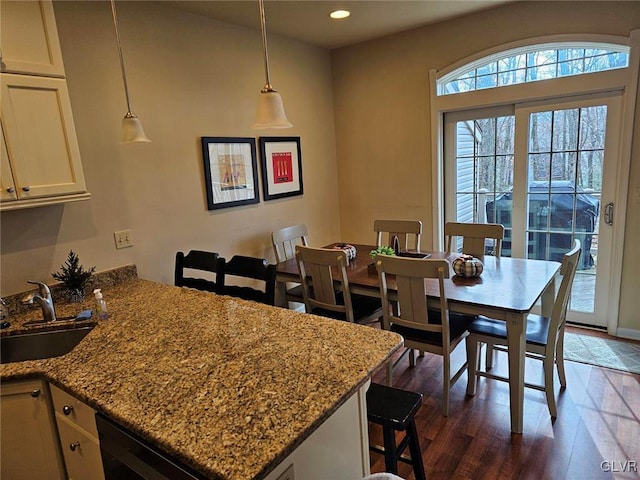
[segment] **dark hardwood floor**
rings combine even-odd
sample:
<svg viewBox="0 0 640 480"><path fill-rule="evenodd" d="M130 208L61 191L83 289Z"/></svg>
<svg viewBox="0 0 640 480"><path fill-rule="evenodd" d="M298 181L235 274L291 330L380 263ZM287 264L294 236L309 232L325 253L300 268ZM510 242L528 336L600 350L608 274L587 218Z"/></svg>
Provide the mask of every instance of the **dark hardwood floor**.
<svg viewBox="0 0 640 480"><path fill-rule="evenodd" d="M520 435L510 433L508 384L502 382L481 378L476 397L466 397L466 372L450 392L450 417L443 417L441 412L442 362L441 356L427 354L422 358L417 357L416 368L410 368L406 356L394 371L394 386L424 393L423 405L416 418L427 479L577 479L640 479L640 375L565 361L568 387L560 392L556 374L556 395L558 406L558 418L553 423L548 411L544 393L525 388L525 416L524 433ZM526 359L526 379L542 384L541 361ZM493 369L501 374L507 374L507 356L502 352L496 358ZM384 472L384 458L371 452L371 472ZM463 343L454 353L452 370L464 362L465 351ZM398 475L406 479L415 479L411 466L400 462ZM375 443L382 444L379 426L370 424L370 436ZM374 382L385 383L385 374L383 369L374 376Z"/></svg>

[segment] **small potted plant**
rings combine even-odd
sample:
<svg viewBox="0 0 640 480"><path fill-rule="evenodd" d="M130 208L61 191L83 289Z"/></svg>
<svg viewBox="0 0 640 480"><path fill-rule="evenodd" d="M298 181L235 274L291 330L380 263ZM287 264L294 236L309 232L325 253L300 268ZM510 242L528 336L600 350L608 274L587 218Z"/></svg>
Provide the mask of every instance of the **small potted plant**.
<svg viewBox="0 0 640 480"><path fill-rule="evenodd" d="M387 246L379 246L375 249L370 251L370 255L373 261L375 258L378 254L390 255L391 256L395 255L395 251L393 247Z"/></svg>
<svg viewBox="0 0 640 480"><path fill-rule="evenodd" d="M377 248L370 251L370 255L373 261L373 262L368 265L368 269L370 273L376 273L375 259L378 254L393 256L395 255L395 251L393 247L387 246L378 246Z"/></svg>
<svg viewBox="0 0 640 480"><path fill-rule="evenodd" d="M86 271L80 263L78 255L71 249L65 263L60 268L58 272L52 273L52 277L63 284L65 291L65 296L69 302L80 302L84 300L85 294L85 289L90 278L95 270L95 266Z"/></svg>

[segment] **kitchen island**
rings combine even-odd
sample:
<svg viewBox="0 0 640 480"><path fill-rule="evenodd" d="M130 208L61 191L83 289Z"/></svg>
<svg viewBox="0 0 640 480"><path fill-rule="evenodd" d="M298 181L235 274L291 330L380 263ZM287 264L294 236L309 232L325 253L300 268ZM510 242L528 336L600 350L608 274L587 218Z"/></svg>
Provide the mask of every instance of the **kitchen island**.
<svg viewBox="0 0 640 480"><path fill-rule="evenodd" d="M104 290L109 309L110 319L100 321L90 334L69 354L51 359L4 364L0 366L1 381L39 377L59 387L205 477L216 479L264 479L348 401L358 395L361 407L363 388L370 377L402 344L401 337L392 333L213 294L134 279Z"/></svg>

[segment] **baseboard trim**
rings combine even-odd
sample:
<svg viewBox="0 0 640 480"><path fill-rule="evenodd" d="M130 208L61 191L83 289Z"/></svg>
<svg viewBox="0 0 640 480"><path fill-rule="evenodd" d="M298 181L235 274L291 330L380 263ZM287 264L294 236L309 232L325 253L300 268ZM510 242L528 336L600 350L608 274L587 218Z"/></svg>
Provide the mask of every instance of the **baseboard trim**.
<svg viewBox="0 0 640 480"><path fill-rule="evenodd" d="M636 340L640 341L640 330L623 328L618 328L617 330L617 334L616 336L629 339Z"/></svg>
<svg viewBox="0 0 640 480"><path fill-rule="evenodd" d="M567 321L566 324L568 326L578 328L591 330L598 331L606 333L607 331L607 327L605 326L597 326L589 324L574 322Z"/></svg>

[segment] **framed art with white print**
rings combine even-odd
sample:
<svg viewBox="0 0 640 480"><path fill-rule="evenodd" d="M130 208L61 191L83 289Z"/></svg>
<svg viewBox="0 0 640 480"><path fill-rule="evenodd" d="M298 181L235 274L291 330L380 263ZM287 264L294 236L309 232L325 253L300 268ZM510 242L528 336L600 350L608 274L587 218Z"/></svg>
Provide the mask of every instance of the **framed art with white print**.
<svg viewBox="0 0 640 480"><path fill-rule="evenodd" d="M301 154L300 137L259 137L261 156L261 164L263 191L263 196L265 201L303 194L303 184Z"/></svg>
<svg viewBox="0 0 640 480"><path fill-rule="evenodd" d="M249 204L259 203L256 143L254 138L212 137L202 137L203 156L208 208L210 210L225 208Z"/></svg>

